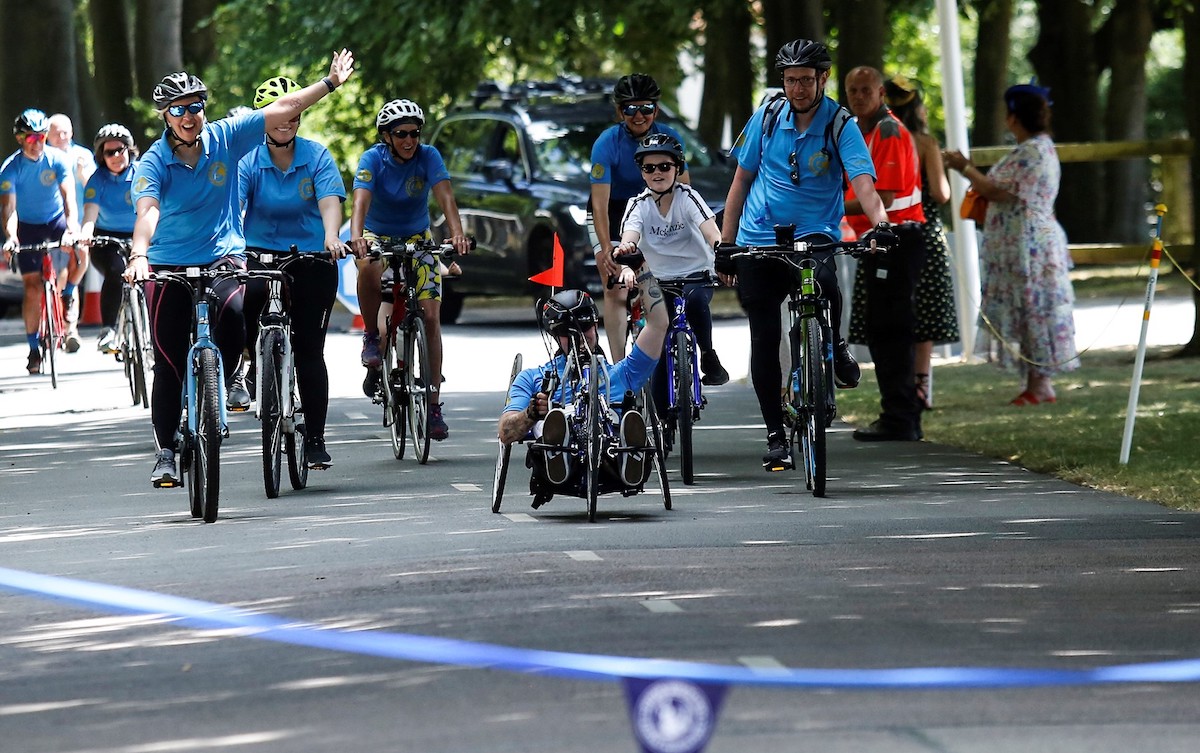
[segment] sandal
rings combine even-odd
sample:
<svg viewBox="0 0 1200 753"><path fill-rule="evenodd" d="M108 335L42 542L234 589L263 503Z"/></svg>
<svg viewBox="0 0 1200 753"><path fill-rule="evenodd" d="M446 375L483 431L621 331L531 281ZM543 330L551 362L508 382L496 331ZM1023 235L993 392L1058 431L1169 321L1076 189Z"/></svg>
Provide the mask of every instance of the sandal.
<svg viewBox="0 0 1200 753"><path fill-rule="evenodd" d="M1009 402L1013 406L1023 406L1055 403L1057 397L1052 395L1044 398L1039 398L1029 390L1026 390Z"/></svg>

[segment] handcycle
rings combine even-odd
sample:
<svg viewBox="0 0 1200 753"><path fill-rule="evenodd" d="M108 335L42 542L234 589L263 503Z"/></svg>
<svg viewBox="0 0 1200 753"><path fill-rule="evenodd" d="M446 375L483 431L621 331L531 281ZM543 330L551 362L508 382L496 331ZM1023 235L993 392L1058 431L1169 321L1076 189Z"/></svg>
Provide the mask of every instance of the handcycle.
<svg viewBox="0 0 1200 753"><path fill-rule="evenodd" d="M244 284L247 272L240 269L212 269L188 266L182 271L157 270L150 273L148 279L160 283L182 285L190 291L193 305L191 340L186 360L180 425L176 433L176 451L182 476L182 485L187 489L192 516L210 524L216 520L219 506L220 448L228 433L223 361L220 351L212 338L209 312L213 299L212 287L224 279L235 279ZM173 481L155 484L162 489L178 485Z"/></svg>
<svg viewBox="0 0 1200 753"><path fill-rule="evenodd" d="M65 349L66 321L50 250L59 248L63 245L57 241L46 241L33 244L21 244L12 249L14 256L24 253L43 252L41 265L42 285L38 334L39 353L43 365L49 364L52 388L57 389L56 352Z"/></svg>
<svg viewBox="0 0 1200 753"><path fill-rule="evenodd" d="M732 258L777 259L796 273L788 295L790 362L790 370L786 376L784 422L790 430L790 442L804 466L806 486L817 497L825 497L827 474L826 431L836 416L837 405L834 394L833 355L834 336L830 321L829 302L816 279L816 252L828 252L858 256L871 250L863 241L815 243L793 240L794 226L776 226L777 244L760 246L720 246L717 252Z"/></svg>
<svg viewBox="0 0 1200 753"><path fill-rule="evenodd" d="M255 346L257 377L255 383L256 416L261 423L263 481L267 497L273 499L279 496L282 471L282 456L286 454L289 479L293 489L298 490L305 488L310 467L307 452L307 436L295 373L289 307L287 267L299 260L331 260L330 252L301 253L293 246L286 252L264 252L246 251L265 269L249 269L244 272L246 279L265 279L267 284L267 299L259 318L258 336ZM326 467L313 465L314 470Z"/></svg>
<svg viewBox="0 0 1200 753"><path fill-rule="evenodd" d="M386 331L381 338L382 362L379 373L375 375L376 390L372 401L383 406L383 424L389 428L394 455L398 460L404 458L409 431L414 455L419 464L427 464L431 445L428 427L429 408L433 391L440 383L440 375L432 375L426 329L418 296L417 273L412 259L423 254L432 254L446 260L454 258L453 244L424 240L419 242L375 241L368 258L387 258L393 274L383 282L383 298L393 302L393 310L387 321ZM475 240L470 239L471 248L475 248Z"/></svg>
<svg viewBox="0 0 1200 753"><path fill-rule="evenodd" d="M149 314L145 293L141 286L123 281L121 302L118 311L116 330L117 335L115 357L123 366L125 375L129 384L133 405L140 403L147 409L150 404L150 377L153 367L153 348L150 336ZM119 255L127 260L132 243L131 239L99 235L92 238L92 245L112 244L119 247Z"/></svg>

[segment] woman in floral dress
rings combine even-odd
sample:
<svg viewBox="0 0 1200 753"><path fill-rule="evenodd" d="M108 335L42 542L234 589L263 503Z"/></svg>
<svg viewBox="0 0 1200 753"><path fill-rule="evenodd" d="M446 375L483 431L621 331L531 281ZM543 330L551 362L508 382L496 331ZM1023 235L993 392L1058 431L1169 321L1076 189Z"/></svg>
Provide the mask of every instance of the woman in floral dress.
<svg viewBox="0 0 1200 753"><path fill-rule="evenodd" d="M1050 118L1049 90L1033 83L1009 87L1004 96L1007 108L1006 125L1017 139L1017 147L1002 159L985 175L958 151L945 152L946 165L962 173L989 203L984 226L981 254L982 318L995 337L992 356L1001 367L1019 372L1023 378L1022 391L1011 403L1020 406L1056 402L1052 376L1079 367L1073 319L1074 294L1068 274L1070 262L1066 236L1054 213L1054 202L1058 192L1061 170L1054 144L1048 133Z"/></svg>

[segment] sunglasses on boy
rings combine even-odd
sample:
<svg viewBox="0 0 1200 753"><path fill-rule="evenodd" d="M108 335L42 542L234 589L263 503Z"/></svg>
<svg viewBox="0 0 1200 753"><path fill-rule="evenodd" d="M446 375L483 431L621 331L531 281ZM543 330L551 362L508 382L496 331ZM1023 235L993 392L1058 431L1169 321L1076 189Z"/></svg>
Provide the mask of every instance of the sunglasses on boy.
<svg viewBox="0 0 1200 753"><path fill-rule="evenodd" d="M661 163L642 163L640 167L642 172L646 174L651 174L656 171L665 173L675 168L675 162L663 162Z"/></svg>
<svg viewBox="0 0 1200 753"><path fill-rule="evenodd" d="M167 108L167 112L174 117L179 117L183 116L185 112L193 114L198 114L205 110L206 104L202 101L197 101L186 105L178 104L171 105Z"/></svg>
<svg viewBox="0 0 1200 753"><path fill-rule="evenodd" d="M642 105L628 104L622 107L622 113L627 117L632 117L639 113L649 116L655 113L657 109L657 105L653 103L640 104Z"/></svg>

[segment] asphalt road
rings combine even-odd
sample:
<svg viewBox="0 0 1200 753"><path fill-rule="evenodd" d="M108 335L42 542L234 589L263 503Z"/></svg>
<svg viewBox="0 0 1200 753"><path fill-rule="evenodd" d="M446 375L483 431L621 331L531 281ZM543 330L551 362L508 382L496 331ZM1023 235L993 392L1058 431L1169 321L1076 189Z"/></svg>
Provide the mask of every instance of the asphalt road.
<svg viewBox="0 0 1200 753"><path fill-rule="evenodd" d="M519 452L501 515L489 512L495 420L513 352L536 358L537 342L526 325L476 324L448 329L446 404L451 433L427 466L394 459L376 408L358 394L357 341L346 334L331 337L334 389L328 437L336 466L310 476L310 488L267 501L261 491L255 419L237 415L223 453L221 518L210 526L191 519L183 491L155 491L147 482L153 458L147 411L132 407L116 363L89 350L65 358L60 390L23 373L23 345L0 345L0 566L218 603L356 634L415 634L535 649L752 667L767 676L781 668L997 667L1075 669L1200 658L1200 517L1075 486L931 443L862 445L839 422L831 438L829 497L815 500L795 474L764 474L757 465L764 438L745 382L711 390L698 439L696 486L673 485L674 510L666 511L658 494L601 497L599 522L588 525L582 500L557 498L538 511L528 507ZM143 753L149 751L636 751L620 684L409 661L265 642L233 630L193 630L161 616L119 615L23 594L0 592L0 749L8 753ZM732 686L708 750L720 753L771 751L1193 751L1200 736L1200 688L1188 682L952 691ZM720 326L718 345L736 378L745 374L738 323Z"/></svg>

